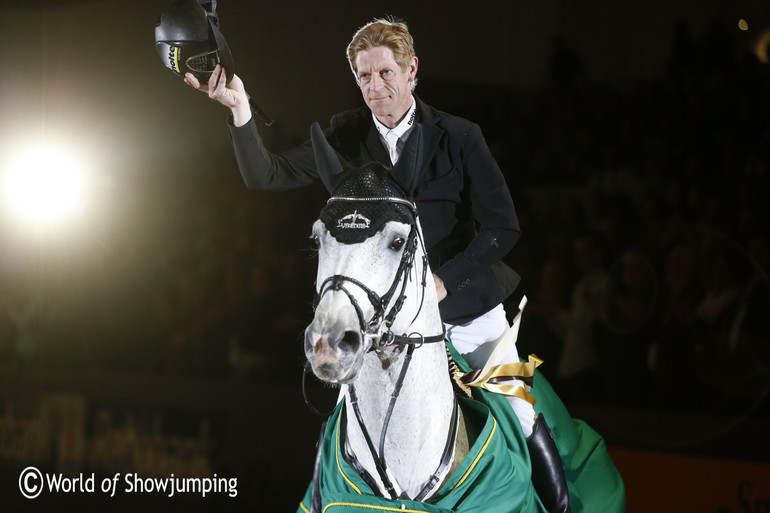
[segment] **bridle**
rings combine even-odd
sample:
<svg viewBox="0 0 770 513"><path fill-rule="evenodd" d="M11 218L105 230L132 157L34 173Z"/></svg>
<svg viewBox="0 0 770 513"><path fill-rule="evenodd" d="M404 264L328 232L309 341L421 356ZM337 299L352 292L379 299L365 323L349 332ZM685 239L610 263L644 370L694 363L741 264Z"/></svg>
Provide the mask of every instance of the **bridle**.
<svg viewBox="0 0 770 513"><path fill-rule="evenodd" d="M399 197L376 197L368 198L335 196L328 200L327 205L336 202L385 202L406 206L411 214L410 230L402 254L401 259L390 286L381 296L359 280L345 275L328 276L319 286L314 301L314 310L318 305L323 295L330 291L342 291L355 309L363 342L369 343L369 351L381 351L385 346L396 345L408 346L391 398L380 435L379 444L376 448L364 424L354 386L350 383L348 391L353 409L381 480L391 499L397 499L398 495L388 475L384 455L385 437L393 410L405 378L414 350L426 343L436 343L445 341L445 329L439 334L425 336L419 333L395 334L391 328L406 299L406 287L415 263L415 254L419 243L423 250L422 255L421 297L419 307L409 326L413 324L423 307L427 282L428 259L421 233L418 227L418 217L416 205L412 202ZM454 445L457 417L457 403L455 400L453 423L440 465L414 500L422 500L438 481L438 476L449 463ZM372 317L367 321L357 300L349 288L349 284L363 290L374 309ZM361 476L373 490L378 489L375 481L355 460L354 456L346 454L347 458ZM316 495L318 475L314 475L314 496Z"/></svg>
<svg viewBox="0 0 770 513"><path fill-rule="evenodd" d="M412 215L409 233L398 268L388 290L381 296L359 280L345 275L333 275L326 278L319 286L314 301L314 310L325 293L332 291L341 291L347 296L357 315L362 340L371 342L368 350L379 350L386 346L395 344L420 346L424 343L444 342L445 332L427 337L418 333L396 334L391 331L392 324L403 306L406 297L406 286L413 266L418 241L423 249L423 260L421 284L422 290L420 305L412 322L416 319L422 308L424 297L424 290L427 285L427 255L421 235L417 227L417 209L414 203L398 197L384 197L364 198L342 197L334 196L327 201L327 205L334 202L386 202L408 206ZM364 319L363 311L354 295L347 289L346 284L351 284L363 290L374 309L373 316L368 321ZM390 310L386 312L387 306L393 302ZM399 296L393 301L397 292Z"/></svg>

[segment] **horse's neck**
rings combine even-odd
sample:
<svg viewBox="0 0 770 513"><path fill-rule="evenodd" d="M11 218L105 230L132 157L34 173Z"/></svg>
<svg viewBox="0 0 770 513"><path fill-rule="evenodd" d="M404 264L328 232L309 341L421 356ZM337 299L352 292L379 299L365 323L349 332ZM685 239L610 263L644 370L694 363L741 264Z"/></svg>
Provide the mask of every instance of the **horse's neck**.
<svg viewBox="0 0 770 513"><path fill-rule="evenodd" d="M380 438L408 349L390 346L381 352L370 352L366 354L363 365L353 385L362 422L379 457L383 457L390 479L398 494L404 493L410 498L415 498L434 474L442 468L442 460L449 437L453 435L454 394L448 371L448 366L444 343L425 343L414 349L410 363L388 421L383 452L379 451ZM412 288L406 291L407 300L394 323L392 331L397 334L421 334L427 337L441 333L443 326L430 270L425 262L424 276L422 266L422 252L418 251L409 281ZM379 486L380 493L385 493L373 456L353 407L349 390L346 394L346 431L349 450ZM424 286L422 275L428 279Z"/></svg>
<svg viewBox="0 0 770 513"><path fill-rule="evenodd" d="M448 375L444 345L439 343L425 345L415 350L388 425L383 452L386 465L397 492L405 492L410 499L415 497L433 474L440 470L442 458L448 438L455 434L450 432L454 407L454 395ZM378 447L381 433L398 376L404 361L405 348L387 369L383 369L383 362L373 353L369 354L354 386L362 419L374 445ZM382 484L376 469L375 462L357 419L348 392L347 397L347 438L351 452L378 484Z"/></svg>

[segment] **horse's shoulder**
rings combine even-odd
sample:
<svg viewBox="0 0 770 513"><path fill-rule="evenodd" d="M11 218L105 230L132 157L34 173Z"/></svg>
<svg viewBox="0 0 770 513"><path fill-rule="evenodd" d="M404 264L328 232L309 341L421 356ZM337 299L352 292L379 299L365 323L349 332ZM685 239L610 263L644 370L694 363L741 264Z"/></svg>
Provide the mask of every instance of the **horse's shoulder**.
<svg viewBox="0 0 770 513"><path fill-rule="evenodd" d="M447 479L454 473L461 464L478 438L482 431L486 421L478 411L470 408L464 407L461 400L458 410L459 414L457 435L455 445L455 454Z"/></svg>

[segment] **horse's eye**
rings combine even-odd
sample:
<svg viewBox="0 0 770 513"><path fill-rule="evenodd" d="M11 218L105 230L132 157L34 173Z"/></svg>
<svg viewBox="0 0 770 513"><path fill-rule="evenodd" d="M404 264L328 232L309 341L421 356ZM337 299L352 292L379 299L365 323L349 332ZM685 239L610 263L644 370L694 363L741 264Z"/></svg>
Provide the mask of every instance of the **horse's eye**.
<svg viewBox="0 0 770 513"><path fill-rule="evenodd" d="M320 238L316 235L314 234L309 237L310 244L312 248L317 250L320 249Z"/></svg>
<svg viewBox="0 0 770 513"><path fill-rule="evenodd" d="M393 240L390 245L390 249L391 249L395 251L400 251L403 247L405 244L405 239L401 237L398 237Z"/></svg>

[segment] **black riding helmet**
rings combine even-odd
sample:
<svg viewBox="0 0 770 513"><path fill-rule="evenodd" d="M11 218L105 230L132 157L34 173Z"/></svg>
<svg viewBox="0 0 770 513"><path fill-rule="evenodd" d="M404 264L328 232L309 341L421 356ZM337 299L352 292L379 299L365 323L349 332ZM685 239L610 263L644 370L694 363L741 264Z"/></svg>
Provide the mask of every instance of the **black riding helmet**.
<svg viewBox="0 0 770 513"><path fill-rule="evenodd" d="M220 64L226 69L228 82L233 78L234 65L230 49L220 31L216 14L216 2L193 0L177 0L162 13L158 24L155 29L156 50L167 68L176 74L183 77L186 72L191 72L203 83L207 83L216 64Z"/></svg>

